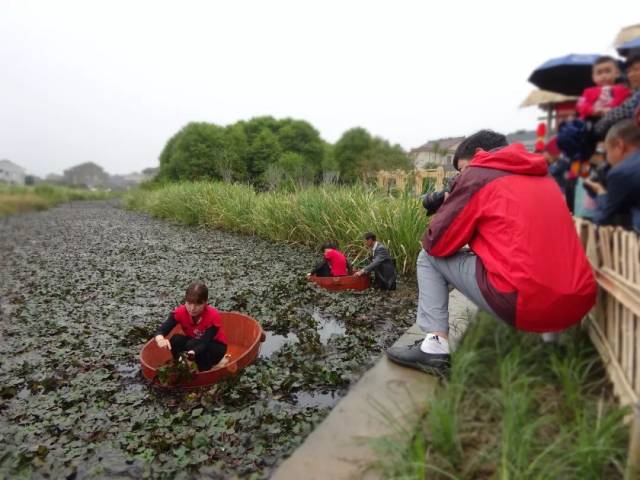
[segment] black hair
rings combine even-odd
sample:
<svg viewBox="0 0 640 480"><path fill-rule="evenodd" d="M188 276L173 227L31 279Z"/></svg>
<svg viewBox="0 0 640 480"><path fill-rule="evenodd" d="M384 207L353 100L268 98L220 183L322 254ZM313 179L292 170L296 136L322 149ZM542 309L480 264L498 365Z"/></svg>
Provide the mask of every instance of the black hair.
<svg viewBox="0 0 640 480"><path fill-rule="evenodd" d="M612 57L608 55L604 55L598 57L593 64L593 66L611 62L612 63L618 68L618 64L616 60Z"/></svg>
<svg viewBox="0 0 640 480"><path fill-rule="evenodd" d="M331 242L326 242L321 245L321 251L323 251L326 249L337 249L338 247L337 243L335 242L329 241Z"/></svg>
<svg viewBox="0 0 640 480"><path fill-rule="evenodd" d="M628 57L625 63L625 69L627 70L631 68L634 64L639 63L640 63L640 50L637 50Z"/></svg>
<svg viewBox="0 0 640 480"><path fill-rule="evenodd" d="M366 232L363 236L364 240L373 240L375 243L376 239L376 235L374 233L370 232Z"/></svg>
<svg viewBox="0 0 640 480"><path fill-rule="evenodd" d="M619 139L625 143L635 146L640 146L640 126L637 125L633 119L625 119L614 124L607 133L605 142L610 142L615 139Z"/></svg>
<svg viewBox="0 0 640 480"><path fill-rule="evenodd" d="M197 303L199 304L206 303L208 299L208 287L204 283L199 281L195 281L190 284L186 290L185 299L188 302Z"/></svg>
<svg viewBox="0 0 640 480"><path fill-rule="evenodd" d="M485 129L477 132L463 140L456 149L453 159L453 166L458 170L458 166L459 160L472 158L478 148L488 151L507 146L508 144L506 137L502 134L498 133L494 131Z"/></svg>

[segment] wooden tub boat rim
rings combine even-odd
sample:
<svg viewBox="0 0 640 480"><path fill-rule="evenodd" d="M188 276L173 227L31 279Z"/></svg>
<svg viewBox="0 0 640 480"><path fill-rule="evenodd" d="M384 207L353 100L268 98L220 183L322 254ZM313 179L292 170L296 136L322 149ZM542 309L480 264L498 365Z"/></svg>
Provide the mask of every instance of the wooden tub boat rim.
<svg viewBox="0 0 640 480"><path fill-rule="evenodd" d="M231 361L223 365L220 362L211 369L203 371L197 373L197 375L202 375L219 370L226 369L233 373L237 370L236 364L253 350L257 344L264 341L265 335L262 327L257 320L249 315L235 311L220 311L220 315L229 314L238 315L249 319L257 325L259 333L248 347L244 348L242 353ZM152 366L147 363L143 356L143 353L145 349L150 343L156 340L153 338L146 342L140 352L139 357L141 364L146 368L157 374L158 368ZM236 367L235 369L229 367Z"/></svg>

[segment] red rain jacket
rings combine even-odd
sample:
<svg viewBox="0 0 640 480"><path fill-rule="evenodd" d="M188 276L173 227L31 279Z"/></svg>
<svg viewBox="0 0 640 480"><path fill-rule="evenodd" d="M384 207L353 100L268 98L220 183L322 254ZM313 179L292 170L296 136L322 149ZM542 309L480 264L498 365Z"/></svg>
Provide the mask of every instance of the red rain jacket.
<svg viewBox="0 0 640 480"><path fill-rule="evenodd" d="M327 249L324 254L324 258L326 259L329 264L332 276L344 276L348 274L348 265L347 260L344 254L338 250L332 249Z"/></svg>
<svg viewBox="0 0 640 480"><path fill-rule="evenodd" d="M423 237L423 247L431 256L444 257L453 255L467 244L477 256L476 278L483 295L496 314L518 329L536 332L558 331L577 323L595 304L596 285L593 273L578 237L569 211L559 188L547 171L547 166L543 156L528 152L522 144L514 144L496 151L479 151L453 185L452 192L433 218Z"/></svg>
<svg viewBox="0 0 640 480"><path fill-rule="evenodd" d="M180 324L185 335L194 338L199 338L209 328L213 326L218 327L218 331L213 339L222 343L227 344L227 340L223 330L221 317L218 311L209 305L206 305L201 315L201 319L197 325L194 324L192 318L184 304L178 307L173 311L173 315L177 323Z"/></svg>
<svg viewBox="0 0 640 480"><path fill-rule="evenodd" d="M578 100L576 104L576 110L578 113L580 118L583 119L594 115L594 110L595 104L599 98L603 88L602 86L595 86L584 89L582 96ZM629 96L631 92L626 86L618 84L611 86L611 102L605 107L614 108L622 104Z"/></svg>

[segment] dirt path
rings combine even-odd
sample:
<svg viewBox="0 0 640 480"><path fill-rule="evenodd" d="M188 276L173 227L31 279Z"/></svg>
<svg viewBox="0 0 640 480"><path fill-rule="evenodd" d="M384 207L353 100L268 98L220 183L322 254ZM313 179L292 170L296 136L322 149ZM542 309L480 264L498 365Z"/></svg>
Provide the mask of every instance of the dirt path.
<svg viewBox="0 0 640 480"><path fill-rule="evenodd" d="M0 220L0 453L0 477L19 473L86 478L109 475L135 478L146 474L173 479L179 471L184 477L217 478L256 472L263 478L298 445L350 385L414 319L414 294L409 287L389 295L377 292L333 294L306 284L304 276L317 257L306 249L277 245L255 238L158 221L138 213L121 210L115 202L81 202L60 206L49 211L13 216ZM203 279L210 287L210 302L220 309L245 311L259 319L269 334L261 359L237 378L214 387L189 394L164 394L143 383L136 359L141 345L181 299L185 286L193 279Z"/></svg>

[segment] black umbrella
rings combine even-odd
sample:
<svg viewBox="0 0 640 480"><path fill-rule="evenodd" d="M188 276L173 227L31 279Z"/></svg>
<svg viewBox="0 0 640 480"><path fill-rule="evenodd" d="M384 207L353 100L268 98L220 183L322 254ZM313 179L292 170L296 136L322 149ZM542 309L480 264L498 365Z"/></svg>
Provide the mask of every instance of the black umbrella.
<svg viewBox="0 0 640 480"><path fill-rule="evenodd" d="M528 80L540 89L562 94L576 96L581 94L585 88L589 87L594 85L592 79L592 67L595 61L600 55L594 54L571 54L565 56L551 59L545 62L533 71Z"/></svg>
<svg viewBox="0 0 640 480"><path fill-rule="evenodd" d="M633 39L628 41L620 45L616 48L618 52L621 56L628 57L631 53L635 54L636 53L640 53L640 37Z"/></svg>

